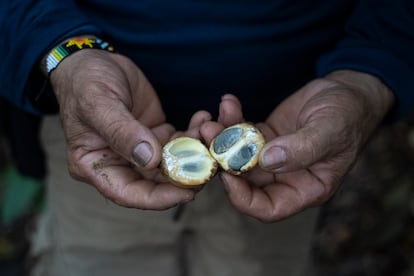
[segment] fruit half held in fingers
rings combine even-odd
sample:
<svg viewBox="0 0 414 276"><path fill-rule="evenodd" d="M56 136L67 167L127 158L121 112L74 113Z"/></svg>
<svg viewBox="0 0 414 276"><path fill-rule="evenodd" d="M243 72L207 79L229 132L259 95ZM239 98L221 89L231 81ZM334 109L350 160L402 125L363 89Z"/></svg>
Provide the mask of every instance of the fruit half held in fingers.
<svg viewBox="0 0 414 276"><path fill-rule="evenodd" d="M198 140L190 137L179 137L168 142L163 148L161 167L162 172L167 176L172 183L180 187L187 188L195 188L205 183L213 177L216 173L218 165L215 159L211 155L207 147Z"/></svg>
<svg viewBox="0 0 414 276"><path fill-rule="evenodd" d="M251 124L247 123L240 123L224 129L219 135L214 138L210 145L210 152L213 157L220 165L224 170L234 175L238 175L251 169L258 164L259 154L265 143L264 138L260 130Z"/></svg>

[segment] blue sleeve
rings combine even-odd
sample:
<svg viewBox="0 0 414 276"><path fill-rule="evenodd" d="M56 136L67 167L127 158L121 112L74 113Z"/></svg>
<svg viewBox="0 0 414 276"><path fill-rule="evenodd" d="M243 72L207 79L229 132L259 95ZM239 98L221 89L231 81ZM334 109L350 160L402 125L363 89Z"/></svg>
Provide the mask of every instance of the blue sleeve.
<svg viewBox="0 0 414 276"><path fill-rule="evenodd" d="M318 76L322 76L334 70L347 69L369 73L378 77L393 91L397 98L396 113L398 117L405 115L413 108L414 100L414 0L362 0L358 5L346 26L346 36L337 46L334 50L321 57L317 65Z"/></svg>
<svg viewBox="0 0 414 276"><path fill-rule="evenodd" d="M46 80L42 75L39 68L39 63L42 57L54 46L61 41L72 36L84 34L90 34L101 35L101 31L90 22L78 9L74 0L5 0L0 7L0 32L2 39L0 46L0 96L4 97L22 109L34 113L45 113L57 111L57 106L51 92L45 94L41 101L38 96L42 90L48 89Z"/></svg>

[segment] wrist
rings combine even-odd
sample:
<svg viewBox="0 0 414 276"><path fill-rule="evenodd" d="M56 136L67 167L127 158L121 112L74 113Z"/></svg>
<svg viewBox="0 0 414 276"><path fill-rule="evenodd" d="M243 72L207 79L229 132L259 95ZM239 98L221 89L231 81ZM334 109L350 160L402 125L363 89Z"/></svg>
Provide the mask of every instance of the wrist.
<svg viewBox="0 0 414 276"><path fill-rule="evenodd" d="M48 78L51 72L57 68L62 61L72 54L81 50L88 49L96 49L105 50L111 52L115 52L114 47L109 43L93 35L86 35L82 36L72 37L63 41L49 51L41 60L40 65L40 69L43 74Z"/></svg>

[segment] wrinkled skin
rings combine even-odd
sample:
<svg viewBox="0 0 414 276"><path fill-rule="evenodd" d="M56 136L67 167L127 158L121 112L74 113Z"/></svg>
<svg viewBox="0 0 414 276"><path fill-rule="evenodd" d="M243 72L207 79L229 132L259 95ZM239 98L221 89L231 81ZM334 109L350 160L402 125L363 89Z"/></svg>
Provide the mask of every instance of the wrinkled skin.
<svg viewBox="0 0 414 276"><path fill-rule="evenodd" d="M221 177L233 205L242 212L265 222L274 222L293 215L306 208L322 204L332 196L355 161L360 151L392 105L394 99L392 93L375 77L362 73L350 71L337 71L321 79L313 80L274 109L265 122L256 124L265 135L266 144L260 155L259 165L245 175L235 176L222 172ZM244 120L240 102L234 95L225 95L221 101L219 122L206 122L201 129L202 136L208 144L223 128Z"/></svg>
<svg viewBox="0 0 414 276"><path fill-rule="evenodd" d="M107 198L122 206L135 208L160 210L172 207L178 204L187 202L193 199L195 191L178 188L168 183L159 173L157 167L160 162L162 146L171 138L182 134L175 131L174 127L168 124L156 93L141 71L127 57L98 50L85 50L75 53L63 61L51 75L51 83L58 100L60 108L60 114L68 145L68 165L70 174L77 179L92 184ZM186 134L198 138L198 126L210 118L210 114L200 111L193 116ZM149 148L141 154L136 148Z"/></svg>
<svg viewBox="0 0 414 276"><path fill-rule="evenodd" d="M209 112L201 111L194 114L185 133L178 132L168 124L156 93L144 75L132 61L122 55L96 50L84 50L75 53L65 59L51 75L51 83L59 103L61 118L68 145L68 167L72 176L92 185L107 198L122 206L143 209L162 210L193 200L196 191L176 187L170 184L161 176L157 167L160 163L162 146L172 138L183 135L202 139L207 143L224 128L244 120L240 101L233 95L223 95L218 122L212 122ZM308 207L320 204L329 198L338 187L342 179L355 161L357 155L394 101L392 94L378 79L365 74L349 71L340 71L310 83L287 99L275 109L265 122L256 124L264 133L267 142L260 158L260 166L243 176L233 176L222 172L222 178L232 204L242 212L265 222L276 221L292 215Z"/></svg>

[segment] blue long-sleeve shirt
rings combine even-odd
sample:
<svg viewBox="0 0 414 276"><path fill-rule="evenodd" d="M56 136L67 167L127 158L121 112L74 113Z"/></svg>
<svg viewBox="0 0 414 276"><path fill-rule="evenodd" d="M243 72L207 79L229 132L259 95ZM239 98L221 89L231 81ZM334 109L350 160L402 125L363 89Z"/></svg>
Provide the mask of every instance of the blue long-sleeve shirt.
<svg viewBox="0 0 414 276"><path fill-rule="evenodd" d="M228 92L240 97L246 119L252 121L263 120L280 101L311 79L338 69L352 69L369 73L381 78L397 95L400 111L408 110L414 101L414 0L335 0L300 0L296 1L282 0L198 0L194 1L178 0L174 1L152 0L130 1L95 0L82 1L64 0L9 0L0 6L0 32L2 39L0 46L0 94L19 106L29 111L44 113L56 111L57 106L52 93L47 89L38 97L46 81L39 71L39 60L56 44L68 37L86 34L94 34L110 40L116 47L117 51L131 58L142 69L156 89L167 115L168 120L181 127L185 126L191 114L196 110L205 109L215 113L221 95Z"/></svg>

